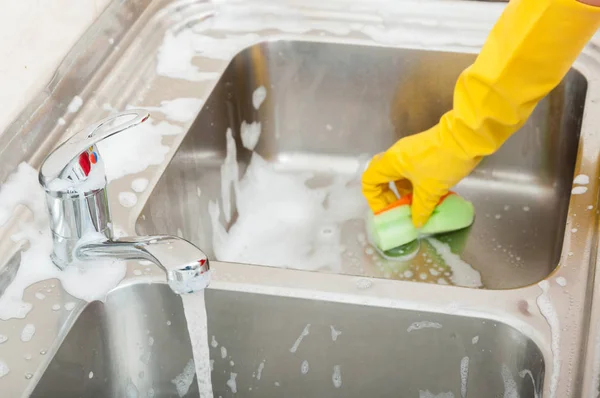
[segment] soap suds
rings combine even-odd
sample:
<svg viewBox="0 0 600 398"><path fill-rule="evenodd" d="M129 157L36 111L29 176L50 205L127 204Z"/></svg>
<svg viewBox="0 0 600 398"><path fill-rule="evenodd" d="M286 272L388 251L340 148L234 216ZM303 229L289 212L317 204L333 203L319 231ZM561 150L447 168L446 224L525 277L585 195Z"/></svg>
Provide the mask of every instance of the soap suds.
<svg viewBox="0 0 600 398"><path fill-rule="evenodd" d="M6 342L7 340L8 342L8 337L4 335L0 334L0 344L2 344Z"/></svg>
<svg viewBox="0 0 600 398"><path fill-rule="evenodd" d="M238 190L239 170L238 170L236 146L232 131L229 127L226 132L226 149L227 147L226 157L221 167L221 202L223 209L223 215L226 223L230 222L232 216L231 201L231 190L234 189L236 200L239 195ZM217 216L217 220L213 220L213 228L215 228L215 223L219 221Z"/></svg>
<svg viewBox="0 0 600 398"><path fill-rule="evenodd" d="M555 280L558 285L564 287L567 285L567 280L563 277L557 277L556 280Z"/></svg>
<svg viewBox="0 0 600 398"><path fill-rule="evenodd" d="M339 388L342 386L342 382L341 369L340 365L335 365L333 368L332 380L335 388Z"/></svg>
<svg viewBox="0 0 600 398"><path fill-rule="evenodd" d="M175 34L171 31L167 31L162 44L158 49L157 58L156 73L161 76L192 81L198 81L213 80L219 78L219 73L211 71L202 71L191 62L196 54L194 48L194 34L191 30L187 29Z"/></svg>
<svg viewBox="0 0 600 398"><path fill-rule="evenodd" d="M294 344L290 349L290 352L293 353L297 352L298 349L304 337L308 336L310 332L310 328L311 324L307 324L297 339Z"/></svg>
<svg viewBox="0 0 600 398"><path fill-rule="evenodd" d="M241 138L243 146L247 149L253 151L255 148L259 140L261 132L261 122L254 122L249 124L244 121L241 126Z"/></svg>
<svg viewBox="0 0 600 398"><path fill-rule="evenodd" d="M590 181L589 176L588 176L584 174L580 174L575 177L573 181L573 184L581 185L585 185L589 184Z"/></svg>
<svg viewBox="0 0 600 398"><path fill-rule="evenodd" d="M263 86L259 86L253 93L252 99L253 105L256 110L258 110L266 98L267 92L265 87Z"/></svg>
<svg viewBox="0 0 600 398"><path fill-rule="evenodd" d="M460 367L461 387L461 398L466 398L467 394L467 385L469 369L469 357L466 356L461 359Z"/></svg>
<svg viewBox="0 0 600 398"><path fill-rule="evenodd" d="M265 360L264 360L259 364L256 375L256 379L259 380L261 379L263 370L264 370L265 364Z"/></svg>
<svg viewBox="0 0 600 398"><path fill-rule="evenodd" d="M170 381L174 384L178 394L180 398L181 397L185 396L188 392L191 385L193 381L195 373L195 367L193 359L190 359L185 366L182 372Z"/></svg>
<svg viewBox="0 0 600 398"><path fill-rule="evenodd" d="M213 335L211 339L211 343L210 343L213 348L214 348L218 347L218 343L215 336Z"/></svg>
<svg viewBox="0 0 600 398"><path fill-rule="evenodd" d="M31 303L23 302L23 293L26 288L38 282L50 279L59 279L67 292L73 296L87 301L104 300L106 293L113 288L124 278L126 270L124 262L108 260L90 261L80 263L61 271L49 260L52 252L52 239L46 210L43 190L38 182L36 171L25 163L21 163L16 172L11 175L0 189L0 223L4 224L10 217L18 204L24 204L33 214L33 220L24 221L20 223L20 238L29 242L29 247L22 251L20 265L13 281L6 289L4 293L0 298L0 319L5 320L13 318L24 318L32 307Z"/></svg>
<svg viewBox="0 0 600 398"><path fill-rule="evenodd" d="M424 390L420 390L419 393L419 398L455 398L454 394L451 392L443 392L439 394L435 395L428 390L422 391Z"/></svg>
<svg viewBox="0 0 600 398"><path fill-rule="evenodd" d="M137 197L135 193L126 191L127 192L120 192L118 196L119 198L119 202L122 206L126 208L130 208L136 205L137 203Z"/></svg>
<svg viewBox="0 0 600 398"><path fill-rule="evenodd" d="M342 332L335 329L333 325L330 326L331 330L331 336L333 342L334 340L334 343L337 339L342 333Z"/></svg>
<svg viewBox="0 0 600 398"><path fill-rule="evenodd" d="M70 113L76 113L80 109L83 104L83 101L81 97L76 95L69 104L67 110Z"/></svg>
<svg viewBox="0 0 600 398"><path fill-rule="evenodd" d="M506 364L502 364L501 372L504 384L504 398L519 398L518 389L517 385L510 370ZM553 395L551 392L551 396Z"/></svg>
<svg viewBox="0 0 600 398"><path fill-rule="evenodd" d="M479 340L479 336L475 336L474 338L473 336L472 343L473 345L477 344Z"/></svg>
<svg viewBox="0 0 600 398"><path fill-rule="evenodd" d="M149 183L148 179L144 178L137 178L132 181L131 186L132 190L137 193L140 193L144 191L147 187Z"/></svg>
<svg viewBox="0 0 600 398"><path fill-rule="evenodd" d="M482 287L481 274L467 263L463 261L460 257L452 252L450 246L435 239L429 238L427 240L434 248L444 261L445 263L452 271L451 279L454 284L458 286L478 288L476 287Z"/></svg>
<svg viewBox="0 0 600 398"><path fill-rule="evenodd" d="M529 370L526 369L519 372L519 376L522 378L524 378L527 376L529 376L531 380L534 390L534 397L532 398L540 398L539 392L534 379L533 375L530 370Z"/></svg>
<svg viewBox="0 0 600 398"><path fill-rule="evenodd" d="M0 378L1 378L7 375L10 371L9 367L8 366L4 361L0 360Z"/></svg>
<svg viewBox="0 0 600 398"><path fill-rule="evenodd" d="M551 334L551 349L553 357L552 360L552 369L550 383L550 392L549 397L554 398L555 397L560 375L561 360L560 345L560 325L558 316L556 311L548 296L549 284L546 280L537 283L543 292L537 297L537 304L541 313L546 320L550 328Z"/></svg>
<svg viewBox="0 0 600 398"><path fill-rule="evenodd" d="M163 164L170 147L162 144L163 137L180 134L184 131L182 127L163 121L156 123L151 118L143 123L120 134L113 135L97 144L99 151L102 155L105 167L106 177L109 182L127 175L135 174L145 170L150 166Z"/></svg>
<svg viewBox="0 0 600 398"><path fill-rule="evenodd" d="M75 303L73 302L66 302L64 306L65 310L70 311L75 308Z"/></svg>
<svg viewBox="0 0 600 398"><path fill-rule="evenodd" d="M35 325L31 324L27 324L23 329L21 333L21 341L26 342L30 342L33 337L36 331Z"/></svg>
<svg viewBox="0 0 600 398"><path fill-rule="evenodd" d="M233 394L237 393L237 383L236 381L237 377L237 373L231 372L230 373L230 377L226 384L231 390Z"/></svg>
<svg viewBox="0 0 600 398"><path fill-rule="evenodd" d="M410 332L427 328L439 329L443 326L439 323L428 321L418 321L420 322L415 322L410 325L407 329L407 332Z"/></svg>
<svg viewBox="0 0 600 398"><path fill-rule="evenodd" d="M304 360L301 365L301 373L303 374L307 374L309 370L309 364L307 360Z"/></svg>
<svg viewBox="0 0 600 398"><path fill-rule="evenodd" d="M572 189L572 194L575 195L579 195L584 194L587 192L588 188L583 186L577 186Z"/></svg>

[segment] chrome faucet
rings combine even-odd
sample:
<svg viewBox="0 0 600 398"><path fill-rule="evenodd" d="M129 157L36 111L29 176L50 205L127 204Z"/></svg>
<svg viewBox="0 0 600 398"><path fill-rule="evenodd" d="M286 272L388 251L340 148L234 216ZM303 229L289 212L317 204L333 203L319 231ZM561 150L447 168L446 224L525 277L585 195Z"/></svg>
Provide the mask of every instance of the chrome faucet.
<svg viewBox="0 0 600 398"><path fill-rule="evenodd" d="M45 191L53 242L52 260L61 270L77 262L102 258L138 259L151 261L165 271L169 285L174 292L180 294L189 293L206 288L210 281L210 268L207 256L193 244L179 237L169 236L130 237L114 239L107 193L107 182L103 161L96 144L100 141L115 134L123 132L146 121L150 117L146 111L133 109L108 117L84 129L60 145L45 158L39 172L39 182Z"/></svg>

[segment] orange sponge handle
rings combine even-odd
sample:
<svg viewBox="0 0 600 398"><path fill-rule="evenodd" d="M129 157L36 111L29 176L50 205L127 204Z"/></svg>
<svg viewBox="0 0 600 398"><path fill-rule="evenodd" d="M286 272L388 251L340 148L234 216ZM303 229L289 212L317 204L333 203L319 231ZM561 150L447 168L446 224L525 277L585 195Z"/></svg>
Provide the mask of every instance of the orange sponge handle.
<svg viewBox="0 0 600 398"><path fill-rule="evenodd" d="M410 193L405 195L396 201L390 204L384 208L373 214L377 215L381 214L385 212L401 206L408 205L412 205L412 201L413 197L412 193ZM442 203L448 196L457 194L451 191L446 194L439 199L438 205Z"/></svg>

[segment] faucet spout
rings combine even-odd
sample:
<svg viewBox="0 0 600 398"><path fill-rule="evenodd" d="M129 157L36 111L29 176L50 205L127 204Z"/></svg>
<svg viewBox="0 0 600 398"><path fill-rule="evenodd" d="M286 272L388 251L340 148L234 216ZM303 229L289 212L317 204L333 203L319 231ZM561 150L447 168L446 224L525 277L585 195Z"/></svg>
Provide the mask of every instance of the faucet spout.
<svg viewBox="0 0 600 398"><path fill-rule="evenodd" d="M86 242L82 241L75 249L74 256L80 260L95 260L102 258L136 259L149 261L160 267L166 274L170 288L177 294L185 294L195 292L206 288L210 282L210 269L208 257L196 246L184 239L174 236L160 235L158 236L136 237L128 237L116 239L105 239Z"/></svg>

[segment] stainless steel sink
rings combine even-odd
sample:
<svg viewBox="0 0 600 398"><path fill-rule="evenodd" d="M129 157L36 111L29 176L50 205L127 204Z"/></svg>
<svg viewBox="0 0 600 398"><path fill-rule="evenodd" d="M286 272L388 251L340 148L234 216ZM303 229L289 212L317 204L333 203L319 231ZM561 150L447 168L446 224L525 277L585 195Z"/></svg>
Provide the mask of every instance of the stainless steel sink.
<svg viewBox="0 0 600 398"><path fill-rule="evenodd" d="M468 357L467 397L512 397L596 398L600 371L600 299L597 292L598 209L600 97L600 37L593 38L561 85L542 102L526 126L456 189L476 204L476 221L472 228L438 238L463 260L424 242L416 259L402 263L382 261L365 242L362 221L345 221L342 226L343 253L339 266L297 267L292 259L265 267L266 261L220 261L214 252L208 202L222 199L220 168L226 156L227 129L232 128L241 177L250 163L250 152L240 143L240 123L261 122L262 131L255 150L269 165L290 178L309 173L306 184L315 190L341 179L356 198L360 164L401 137L430 127L451 105L453 80L473 59L505 4L495 2L383 0L230 0L222 3L197 0L115 0L67 57L48 86L0 137L0 181L5 181L22 161L36 168L56 144L85 126L126 107L148 108L151 118L136 142L121 143L122 158L110 160L127 172L109 182L108 196L117 235L171 233L190 240L212 256L213 281L207 292L209 328L219 345L213 349L215 397L233 396L230 379L236 373L237 396L427 396L450 392L459 398ZM24 291L24 301L36 304L28 316L0 321L0 333L9 339L0 345L0 358L11 370L0 378L1 396L146 396L179 396L172 380L189 368L191 352L181 300L170 291L160 270L128 261L126 276L104 302L75 300L56 280L37 282ZM32 217L21 207L0 230L0 297L16 276L25 245L10 238ZM439 285L452 277L447 259L466 262L482 274L484 289ZM170 113L163 101L189 99L185 113ZM267 97L257 111L252 103L253 92L263 84ZM29 323L37 330L31 341L21 341L20 334ZM146 159L146 167L131 170L128 159ZM289 352L309 323L309 333L294 352ZM572 184L574 176L587 175L589 184ZM342 385L337 389L333 368L339 365ZM193 380L187 396L198 396ZM343 333L333 342L331 327ZM50 289L44 302L35 294ZM239 218L235 208L229 229Z"/></svg>
<svg viewBox="0 0 600 398"><path fill-rule="evenodd" d="M286 173L313 175L309 183L331 184L336 178L357 176L357 165L388 147L401 137L431 128L452 105L453 88L459 73L475 59L471 54L298 41L269 41L244 50L236 56L223 74L149 198L136 227L140 234L179 233L209 251L213 244L208 202L221 199L221 166L226 154L226 129L232 128L237 144L237 157L242 176L252 153L242 145L240 130L242 123L260 122L263 129L255 151ZM540 104L527 124L496 154L487 159L456 190L474 202L477 214L472 228L442 237L465 261L481 272L485 287L492 289L521 287L542 280L554 270L560 259L587 87L586 79L577 71L571 71L562 84ZM343 224L341 243L345 248L340 273L417 280L425 273L426 280L436 283L439 279L437 268L426 262L429 257L418 256L408 264L393 264L376 255L356 237L365 234L364 221L357 219ZM252 95L261 86L266 87L266 100L257 111L253 105ZM275 222L279 214L273 213L264 223ZM423 244L423 253L436 251L429 245ZM227 227L235 222L235 203L232 199L233 220ZM434 264L447 268L442 258ZM330 203L330 213L335 211L336 203ZM359 177L349 183L358 186ZM352 194L361 195L358 188Z"/></svg>
<svg viewBox="0 0 600 398"><path fill-rule="evenodd" d="M542 353L533 341L510 326L481 318L392 309L384 306L367 306L297 298L284 298L260 294L208 289L206 298L210 334L217 343L211 349L211 358L214 362L213 387L215 396L271 397L292 396L365 397L375 393L379 397L419 397L420 392L430 391L434 395L451 392L457 397L461 397L461 362L468 396L483 397L503 396L508 384L522 397L533 397L543 383L545 367ZM31 397L178 397L174 382L192 358L190 342L180 298L172 293L166 285L133 284L112 291L105 304L94 302L85 308L60 347ZM332 380L335 365L340 367L341 386L337 387ZM198 397L197 386L194 378L185 397ZM236 374L236 395L228 383L232 372ZM308 334L296 343L308 325Z"/></svg>

